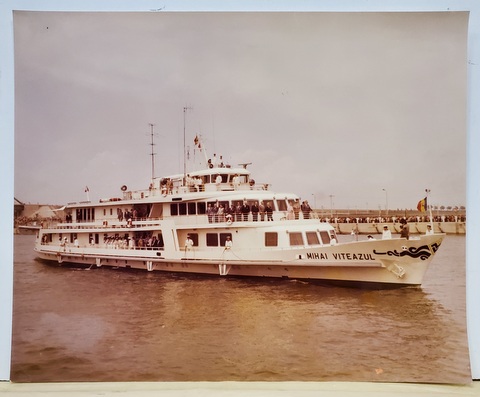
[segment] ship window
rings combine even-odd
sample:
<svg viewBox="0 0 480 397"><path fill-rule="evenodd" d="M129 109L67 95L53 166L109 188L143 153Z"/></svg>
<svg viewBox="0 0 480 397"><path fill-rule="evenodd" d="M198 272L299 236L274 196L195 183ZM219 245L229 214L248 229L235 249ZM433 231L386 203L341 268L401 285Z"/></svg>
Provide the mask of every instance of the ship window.
<svg viewBox="0 0 480 397"><path fill-rule="evenodd" d="M298 232L291 232L290 234L289 232L290 244L292 246L304 245L303 244L303 242L302 233Z"/></svg>
<svg viewBox="0 0 480 397"><path fill-rule="evenodd" d="M182 202L178 204L179 206L179 215L186 215L187 213L187 207L185 202Z"/></svg>
<svg viewBox="0 0 480 397"><path fill-rule="evenodd" d="M207 246L218 246L218 234L216 233L207 233L206 236L206 240Z"/></svg>
<svg viewBox="0 0 480 397"><path fill-rule="evenodd" d="M284 200L278 200L277 198L277 202L278 210L281 211L286 211L287 209L286 201Z"/></svg>
<svg viewBox="0 0 480 397"><path fill-rule="evenodd" d="M276 232L266 232L265 235L265 246L269 247L270 246L278 246L278 233Z"/></svg>
<svg viewBox="0 0 480 397"><path fill-rule="evenodd" d="M198 202L197 205L197 214L205 214L206 212L206 203L204 202Z"/></svg>
<svg viewBox="0 0 480 397"><path fill-rule="evenodd" d="M198 233L188 233L188 234L193 242L193 246L197 246L199 245L198 242Z"/></svg>
<svg viewBox="0 0 480 397"><path fill-rule="evenodd" d="M178 205L175 203L171 203L170 206L170 211L172 216L174 216L178 215Z"/></svg>
<svg viewBox="0 0 480 397"><path fill-rule="evenodd" d="M317 232L313 231L314 232L306 232L307 241L309 245L316 245L320 244L320 243Z"/></svg>
<svg viewBox="0 0 480 397"><path fill-rule="evenodd" d="M233 241L232 237L232 234L230 233L220 233L220 246L225 246L225 244L227 237L230 237Z"/></svg>
<svg viewBox="0 0 480 397"><path fill-rule="evenodd" d="M157 240L156 247L160 248L164 248L164 244L163 235L162 233L158 233L157 238Z"/></svg>
<svg viewBox="0 0 480 397"><path fill-rule="evenodd" d="M190 202L187 204L188 210L188 214L191 215L195 215L196 213L196 203L194 202Z"/></svg>
<svg viewBox="0 0 480 397"><path fill-rule="evenodd" d="M330 237L327 231L321 231L320 234L321 239L323 244L330 244Z"/></svg>

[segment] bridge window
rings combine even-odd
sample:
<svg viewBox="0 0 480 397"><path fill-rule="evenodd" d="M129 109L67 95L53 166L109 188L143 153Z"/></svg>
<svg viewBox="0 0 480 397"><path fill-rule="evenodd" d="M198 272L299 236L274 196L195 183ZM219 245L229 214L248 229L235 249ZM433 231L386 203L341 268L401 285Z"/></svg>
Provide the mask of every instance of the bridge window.
<svg viewBox="0 0 480 397"><path fill-rule="evenodd" d="M179 215L186 215L187 213L187 204L184 202L182 202L178 204L179 208Z"/></svg>
<svg viewBox="0 0 480 397"><path fill-rule="evenodd" d="M278 200L277 198L277 202L278 210L281 211L286 211L287 209L286 201L284 200Z"/></svg>
<svg viewBox="0 0 480 397"><path fill-rule="evenodd" d="M320 234L321 239L323 244L325 244L329 245L330 243L330 237L328 232L326 231L321 231Z"/></svg>
<svg viewBox="0 0 480 397"><path fill-rule="evenodd" d="M188 210L188 214L191 215L195 215L197 213L196 208L196 203L194 202L189 202L187 205Z"/></svg>
<svg viewBox="0 0 480 397"><path fill-rule="evenodd" d="M317 232L313 231L314 232L306 232L307 241L309 245L316 245L320 244L320 243Z"/></svg>
<svg viewBox="0 0 480 397"><path fill-rule="evenodd" d="M197 214L206 214L206 203L204 202L198 202L197 205Z"/></svg>
<svg viewBox="0 0 480 397"><path fill-rule="evenodd" d="M289 232L290 244L292 246L296 246L303 245L303 240L302 233L300 232L291 232L290 234Z"/></svg>

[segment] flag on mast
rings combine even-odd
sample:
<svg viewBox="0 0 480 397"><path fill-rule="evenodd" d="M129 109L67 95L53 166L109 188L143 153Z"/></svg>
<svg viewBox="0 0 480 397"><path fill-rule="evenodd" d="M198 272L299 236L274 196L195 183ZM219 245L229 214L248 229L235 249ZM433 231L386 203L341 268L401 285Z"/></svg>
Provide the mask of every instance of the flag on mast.
<svg viewBox="0 0 480 397"><path fill-rule="evenodd" d="M427 197L424 198L418 202L417 206L417 210L421 212L426 212L428 207L427 204Z"/></svg>

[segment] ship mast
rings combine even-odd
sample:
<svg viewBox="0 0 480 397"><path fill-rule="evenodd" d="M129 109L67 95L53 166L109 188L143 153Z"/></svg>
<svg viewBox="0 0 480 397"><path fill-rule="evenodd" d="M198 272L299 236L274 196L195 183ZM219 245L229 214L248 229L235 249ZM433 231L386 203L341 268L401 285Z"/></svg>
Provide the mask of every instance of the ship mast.
<svg viewBox="0 0 480 397"><path fill-rule="evenodd" d="M154 124L150 123L150 129L151 141L150 146L151 144L151 174L152 184L154 183L155 173L155 160L154 145L155 147L154 140Z"/></svg>
<svg viewBox="0 0 480 397"><path fill-rule="evenodd" d="M183 139L183 145L184 165L184 176L183 183L185 186L186 182L186 112L187 110L191 110L193 108L185 106L183 109L184 117Z"/></svg>

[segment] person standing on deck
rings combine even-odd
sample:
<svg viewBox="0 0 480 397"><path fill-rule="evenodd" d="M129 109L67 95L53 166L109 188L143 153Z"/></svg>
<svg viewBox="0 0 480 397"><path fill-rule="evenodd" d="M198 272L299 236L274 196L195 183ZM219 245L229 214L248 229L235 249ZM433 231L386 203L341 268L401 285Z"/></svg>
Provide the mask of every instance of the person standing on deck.
<svg viewBox="0 0 480 397"><path fill-rule="evenodd" d="M273 209L270 202L267 202L266 208L265 209L267 216L267 221L273 221Z"/></svg>
<svg viewBox="0 0 480 397"><path fill-rule="evenodd" d="M247 202L246 199L243 204L241 209L243 220L244 221L248 221L248 216L250 212L250 207Z"/></svg>
<svg viewBox="0 0 480 397"><path fill-rule="evenodd" d="M190 235L187 235L187 237L185 243L185 251L190 251L193 247L194 243Z"/></svg>
<svg viewBox="0 0 480 397"><path fill-rule="evenodd" d="M259 211L258 202L255 202L251 207L252 217L253 221L258 221L258 215Z"/></svg>
<svg viewBox="0 0 480 397"><path fill-rule="evenodd" d="M382 235L382 239L392 239L392 235L390 229L389 231L388 225L384 225Z"/></svg>

